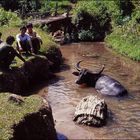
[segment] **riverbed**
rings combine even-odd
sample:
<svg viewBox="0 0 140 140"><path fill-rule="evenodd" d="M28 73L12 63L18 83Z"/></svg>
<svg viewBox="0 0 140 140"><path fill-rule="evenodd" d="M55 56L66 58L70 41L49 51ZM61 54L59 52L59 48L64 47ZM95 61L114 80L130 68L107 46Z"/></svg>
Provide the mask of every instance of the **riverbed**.
<svg viewBox="0 0 140 140"><path fill-rule="evenodd" d="M129 139L136 139L140 138L140 63L131 60L118 54L111 50L107 48L103 42L92 43L75 43L67 45L61 46L60 48L65 59L64 64L61 68L60 72L56 73L57 77L48 84L50 85L43 88L38 93L46 97L50 103L52 109L53 115L55 122L55 127L58 133L61 133L69 139ZM76 76L72 75L72 72L75 71L75 64L80 60L85 60L81 64L81 66L89 69L93 71L99 71L103 65L105 65L105 69L103 73L108 75L119 81L128 91L128 95L121 98L115 97L104 96L99 93L97 93L93 87L81 86L75 84ZM108 111L109 115L106 125L98 128L78 125L73 122L73 117L76 106L82 98L89 95L94 95L104 99L108 107Z"/></svg>

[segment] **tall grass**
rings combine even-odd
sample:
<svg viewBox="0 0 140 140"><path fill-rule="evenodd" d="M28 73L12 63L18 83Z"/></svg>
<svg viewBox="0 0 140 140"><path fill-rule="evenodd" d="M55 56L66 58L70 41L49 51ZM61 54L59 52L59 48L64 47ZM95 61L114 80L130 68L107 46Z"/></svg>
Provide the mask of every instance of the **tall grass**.
<svg viewBox="0 0 140 140"><path fill-rule="evenodd" d="M106 38L106 42L108 45L109 46L114 49L120 53L129 57L134 60L140 61L140 30L140 22L139 24L138 19L140 19L140 8L137 7L127 22L123 23L123 25L119 26L114 26L113 28L113 32L109 35Z"/></svg>
<svg viewBox="0 0 140 140"><path fill-rule="evenodd" d="M134 60L140 61L140 40L134 41L133 41L129 38L123 37L119 35L113 34L112 34L106 38L106 41L108 45L108 47L111 47L112 48L123 55L127 56Z"/></svg>

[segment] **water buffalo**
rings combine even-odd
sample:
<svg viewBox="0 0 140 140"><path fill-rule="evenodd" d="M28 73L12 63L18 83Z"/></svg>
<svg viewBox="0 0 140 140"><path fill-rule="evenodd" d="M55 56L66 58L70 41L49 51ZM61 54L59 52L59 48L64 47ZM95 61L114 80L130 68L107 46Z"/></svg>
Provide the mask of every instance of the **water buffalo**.
<svg viewBox="0 0 140 140"><path fill-rule="evenodd" d="M119 96L125 95L127 92L127 90L116 80L106 75L102 74L103 71L105 67L104 64L102 68L99 72L93 72L87 69L83 68L80 67L80 63L83 61L79 61L76 65L76 69L79 71L73 72L74 75L78 76L78 79L76 80L76 84L80 84L79 85L84 83L88 85L88 86L92 86L96 88L95 89L99 92L104 95Z"/></svg>

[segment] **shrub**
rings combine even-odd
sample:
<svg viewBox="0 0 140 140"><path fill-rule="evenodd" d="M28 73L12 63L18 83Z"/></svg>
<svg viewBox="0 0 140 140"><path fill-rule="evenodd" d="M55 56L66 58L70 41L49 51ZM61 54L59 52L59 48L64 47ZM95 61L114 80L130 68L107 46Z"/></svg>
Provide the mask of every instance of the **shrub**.
<svg viewBox="0 0 140 140"><path fill-rule="evenodd" d="M94 39L93 34L90 30L83 30L79 32L79 39L82 41L89 41Z"/></svg>
<svg viewBox="0 0 140 140"><path fill-rule="evenodd" d="M57 6L57 12L60 14L64 13L65 11L66 13L66 9L70 7L70 2L67 0L63 1L65 0L54 1L56 0L52 1L46 1L42 2L42 6L40 10L40 11L44 12L49 11L52 13L50 14L54 14L56 6Z"/></svg>
<svg viewBox="0 0 140 140"><path fill-rule="evenodd" d="M97 31L93 30L81 30L80 32L79 30L78 38L82 41L103 41L104 36L105 36L104 32Z"/></svg>
<svg viewBox="0 0 140 140"><path fill-rule="evenodd" d="M0 14L1 12L0 17L0 26L6 25L15 26L19 26L22 22L20 18L16 16L18 15L17 14L9 11L6 11L2 8L0 8Z"/></svg>
<svg viewBox="0 0 140 140"><path fill-rule="evenodd" d="M96 40L100 39L103 40L106 33L107 32L109 31L111 26L110 25L111 17L105 4L104 3L104 2L93 1L87 2L83 1L78 3L73 12L74 14L74 16L73 21L77 28L79 32L79 37L84 36L84 38L87 38L89 39L89 35L95 35L92 37L90 37L93 41L93 37L95 41ZM86 33L85 31L81 33L81 30L86 30ZM90 31L91 33L88 32ZM97 37L98 39L96 39ZM86 36L87 34L87 37Z"/></svg>
<svg viewBox="0 0 140 140"><path fill-rule="evenodd" d="M134 11L131 16L132 17L127 19L125 18L127 17L123 18L124 22L121 26L114 26L113 32L105 38L107 44L122 54L127 56L134 60L140 61L140 40L139 35L140 37L140 30L139 32L140 26L139 22L140 16L140 7L137 7Z"/></svg>

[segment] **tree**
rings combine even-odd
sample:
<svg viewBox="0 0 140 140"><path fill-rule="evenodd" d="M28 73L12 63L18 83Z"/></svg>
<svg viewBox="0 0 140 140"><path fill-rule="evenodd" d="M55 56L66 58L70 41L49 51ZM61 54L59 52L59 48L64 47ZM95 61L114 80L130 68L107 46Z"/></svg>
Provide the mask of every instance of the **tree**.
<svg viewBox="0 0 140 140"><path fill-rule="evenodd" d="M18 10L23 13L23 12L26 13L33 10L34 11L35 11L41 8L41 4L40 0L1 0L0 3L0 4L5 10L9 10L13 11Z"/></svg>
<svg viewBox="0 0 140 140"><path fill-rule="evenodd" d="M0 0L0 5L6 10L12 10L13 11L19 8L18 4L18 0Z"/></svg>

